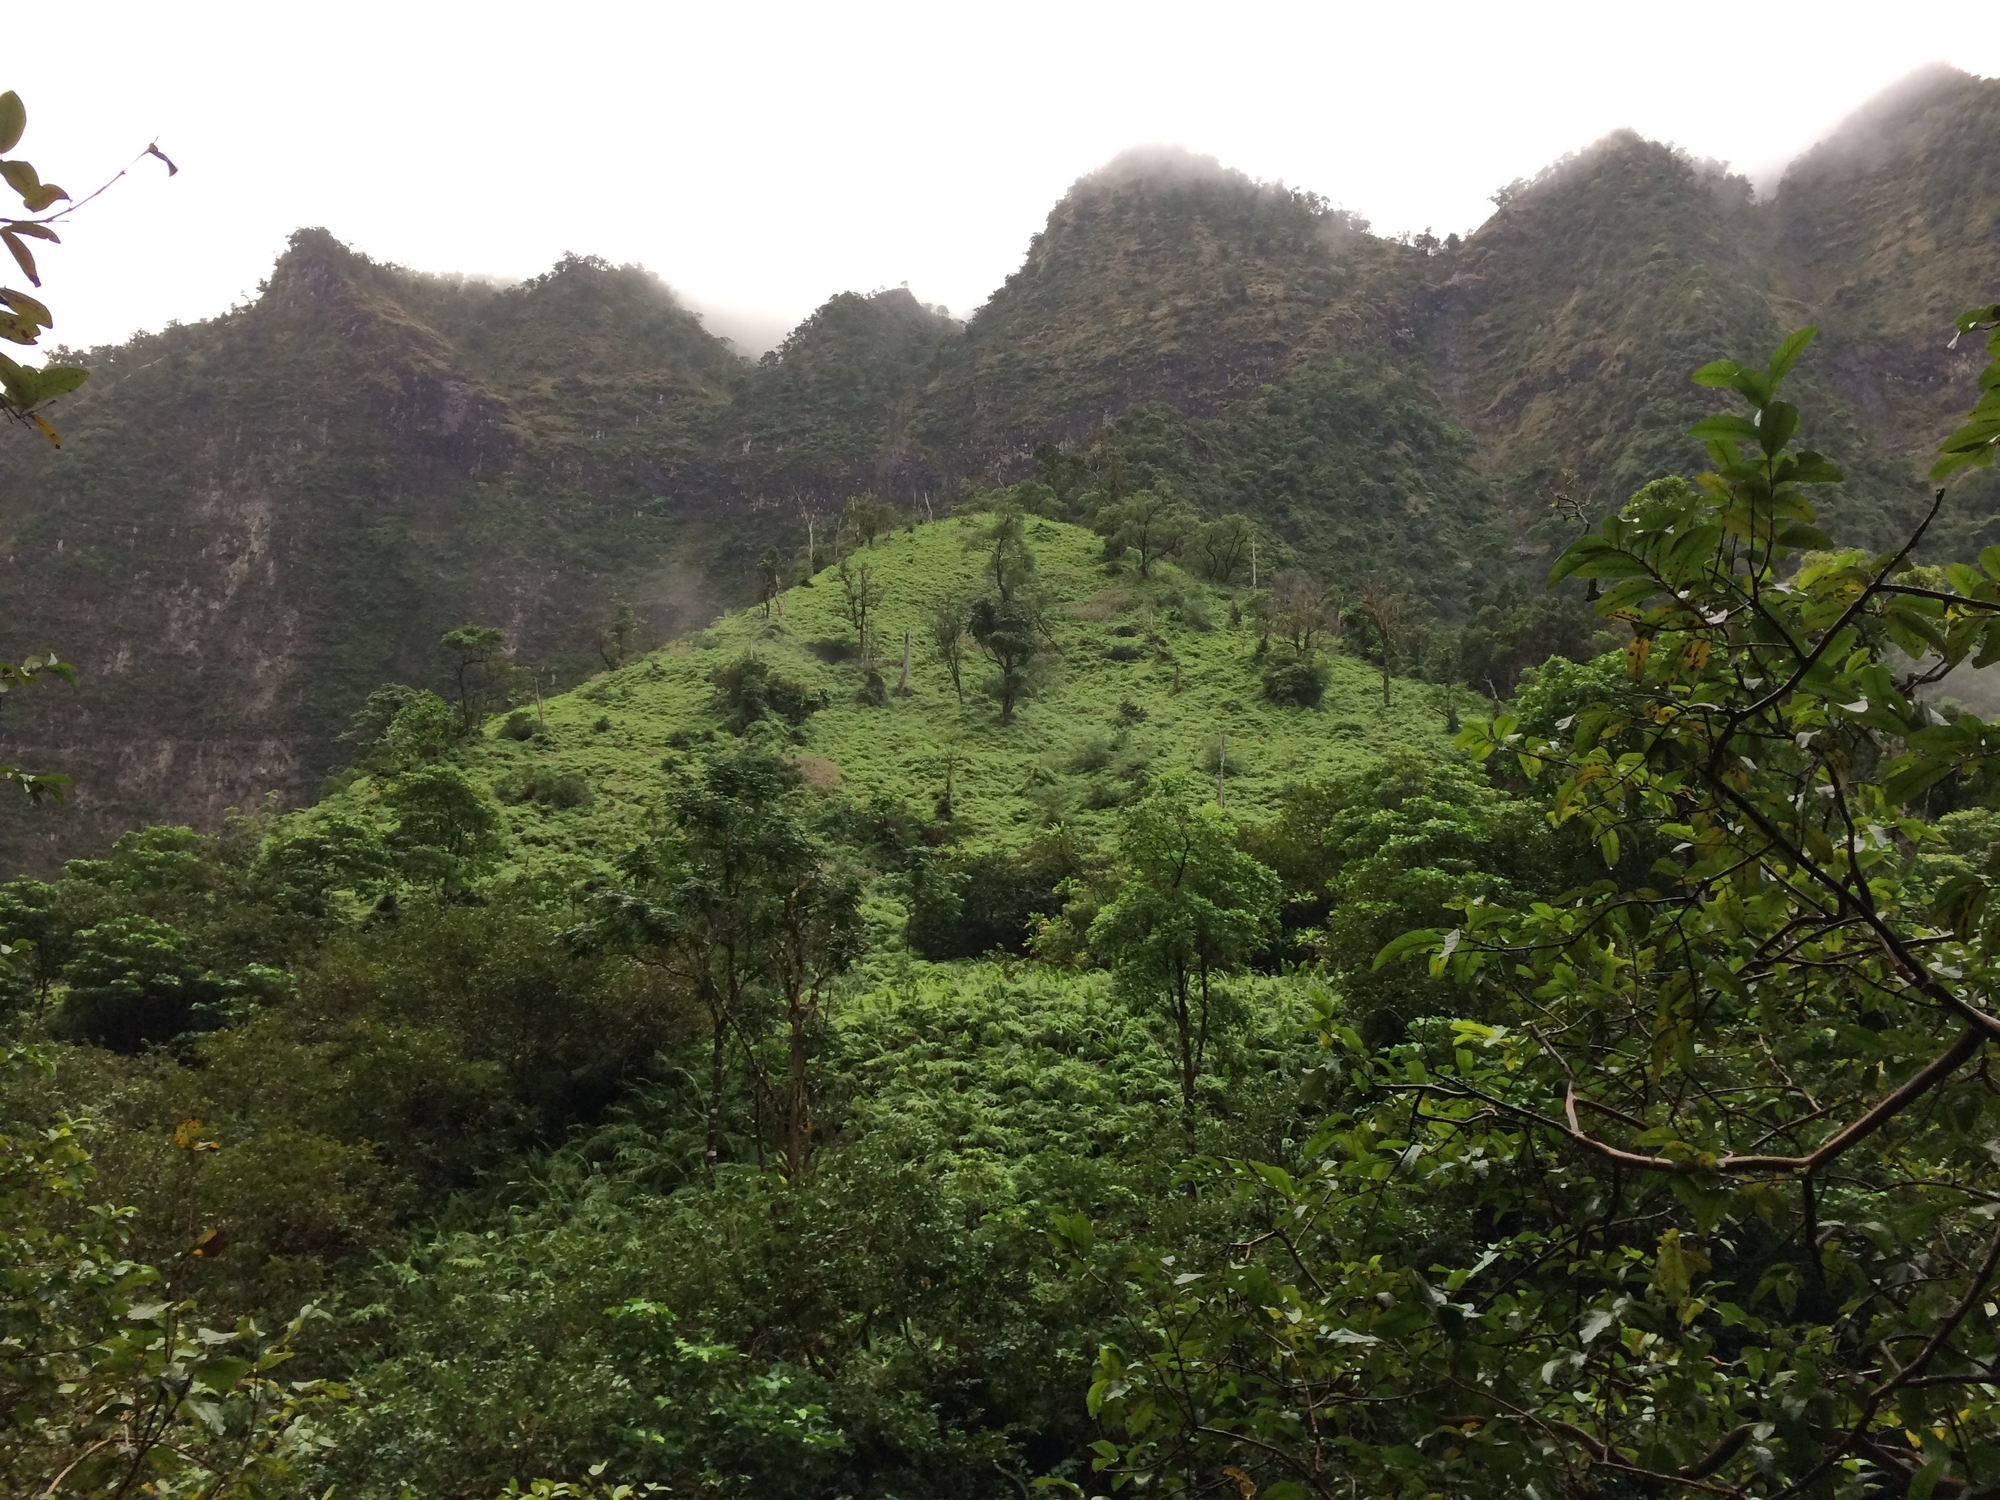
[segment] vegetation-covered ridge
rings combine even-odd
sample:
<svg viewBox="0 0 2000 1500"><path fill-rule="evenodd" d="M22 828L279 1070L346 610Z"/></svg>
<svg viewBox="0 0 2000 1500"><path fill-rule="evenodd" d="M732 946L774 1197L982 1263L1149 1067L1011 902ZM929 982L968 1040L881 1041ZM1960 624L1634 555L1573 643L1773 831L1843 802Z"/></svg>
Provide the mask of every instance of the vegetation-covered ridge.
<svg viewBox="0 0 2000 1500"><path fill-rule="evenodd" d="M865 493L926 519L946 512L961 488L1041 479L1064 496L1153 490L1214 517L1244 514L1279 555L1353 588L1372 580L1454 619L1514 609L1581 516L1600 517L1644 481L1700 462L1681 431L1713 403L1679 376L1711 348L1767 345L1808 316L1823 328L1825 358L1804 375L1818 442L1847 463L1841 522L1853 535L1886 540L1920 509L1923 455L1971 395L1977 362L1939 339L1960 289L1990 261L1996 83L1942 70L1913 77L1801 160L1767 203L1718 166L1621 134L1498 194L1499 210L1472 235L1382 237L1313 194L1255 182L1195 157L1138 153L1084 178L1058 203L1015 274L963 325L900 291L835 297L759 364L744 362L645 272L575 256L517 288L400 272L304 230L254 301L222 318L79 356L95 377L59 403L66 448L0 453L0 516L20 629L79 668L59 718L39 704L9 717L21 760L62 760L76 783L69 810L0 839L9 859L45 870L154 816L209 826L270 788L301 801L343 757L336 735L382 680L437 681L437 635L468 617L500 626L545 685L580 681L623 601L652 645L752 595L758 554L776 545L789 578L850 498ZM1991 481L1979 475L1928 544L1964 552L1990 541Z"/></svg>

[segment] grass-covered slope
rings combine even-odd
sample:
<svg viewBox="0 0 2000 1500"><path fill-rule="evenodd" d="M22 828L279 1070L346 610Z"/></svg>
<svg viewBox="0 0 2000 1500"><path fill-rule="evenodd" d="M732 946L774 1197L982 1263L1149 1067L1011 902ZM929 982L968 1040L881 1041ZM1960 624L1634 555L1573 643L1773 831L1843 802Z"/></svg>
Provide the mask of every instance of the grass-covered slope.
<svg viewBox="0 0 2000 1500"><path fill-rule="evenodd" d="M928 606L946 589L968 598L983 593L980 517L964 517L903 530L854 555L886 590L877 625L890 697L878 708L860 701L864 680L834 569L782 595L783 618L748 609L541 705L546 734L520 742L503 736L497 720L467 756L469 772L504 802L514 861L524 870L602 863L623 852L656 822L667 771L685 758L671 741L727 734L710 679L715 670L752 652L776 671L826 695L827 706L807 719L796 753L811 784L839 788L856 803L901 798L929 817L952 760L954 840L1002 846L1021 843L1056 816L1085 836L1107 835L1142 781L1179 773L1213 785L1215 739L1226 736L1225 798L1233 814L1267 815L1284 786L1359 765L1398 745L1448 754L1439 688L1397 681L1385 709L1378 669L1337 655L1322 708L1279 707L1265 700L1254 625L1230 626L1230 603L1248 592L1209 589L1166 565L1145 581L1129 570L1108 574L1097 537L1080 527L1031 520L1037 585L1049 595L1052 641L1033 670L1038 684L1006 727L980 686L993 669L969 660L963 709L925 640ZM909 698L895 697L904 630L915 637ZM534 800L531 789L579 777L588 795ZM372 799L374 787L363 782L329 806Z"/></svg>

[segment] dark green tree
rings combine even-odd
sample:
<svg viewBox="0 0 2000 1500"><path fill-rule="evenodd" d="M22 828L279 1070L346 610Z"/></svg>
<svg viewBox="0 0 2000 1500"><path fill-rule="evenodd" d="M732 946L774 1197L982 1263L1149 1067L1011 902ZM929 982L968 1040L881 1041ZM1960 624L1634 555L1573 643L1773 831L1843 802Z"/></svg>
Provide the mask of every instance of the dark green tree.
<svg viewBox="0 0 2000 1500"><path fill-rule="evenodd" d="M1231 513L1200 527L1194 536L1193 544L1201 573L1212 582L1227 586L1240 574L1247 571L1256 534L1254 524L1241 513Z"/></svg>
<svg viewBox="0 0 2000 1500"><path fill-rule="evenodd" d="M440 641L450 665L462 734L468 738L476 733L487 715L505 704L512 679L505 633L496 627L467 625L446 633Z"/></svg>
<svg viewBox="0 0 2000 1500"><path fill-rule="evenodd" d="M597 647L600 658L608 670L615 670L628 660L638 633L639 623L634 607L627 599L613 599L610 620L599 629L597 636Z"/></svg>
<svg viewBox="0 0 2000 1500"><path fill-rule="evenodd" d="M1012 724L1015 705L1027 686L1026 667L1038 651L1039 623L1027 605L1014 600L980 599L973 604L968 615L968 633L1000 671L997 692L1001 707L1000 723Z"/></svg>
<svg viewBox="0 0 2000 1500"><path fill-rule="evenodd" d="M447 899L461 893L467 881L491 869L505 846L498 814L490 800L456 767L427 764L399 778L385 794L382 802L398 819L391 843L399 851L405 873L413 880L434 884Z"/></svg>
<svg viewBox="0 0 2000 1500"><path fill-rule="evenodd" d="M1179 555L1199 525L1199 519L1189 507L1163 492L1143 490L1100 508L1092 524L1105 539L1106 557L1117 558L1129 552L1137 556L1140 577L1149 577L1152 564L1163 558Z"/></svg>
<svg viewBox="0 0 2000 1500"><path fill-rule="evenodd" d="M1990 1391L2000 1340L1991 1313L2000 1249L1982 1182L2000 1103L1986 1076L2000 1025L2000 928L1991 861L1965 858L1920 815L1929 789L1983 771L2000 751L2000 726L1927 705L1922 691L1962 663L2000 658L2000 547L1933 573L1908 561L1930 522L1885 553L1839 547L1820 528L1808 488L1839 482L1837 466L1796 442L1804 419L1777 391L1812 337L1801 330L1759 367L1716 361L1694 377L1748 405L1696 424L1714 467L1694 485L1653 485L1564 552L1551 575L1603 583L1597 613L1629 633L1618 679L1539 733L1508 716L1467 728L1461 743L1519 785L1543 789L1550 819L1596 846L1604 877L1540 900L1461 892L1455 926L1410 932L1381 952L1383 966L1417 955L1463 988L1464 1012L1413 1025L1402 1044L1372 1052L1329 996L1322 1013L1335 1099L1318 1135L1289 1162L1243 1169L1279 1232L1244 1256L1156 1283L1155 1348L1137 1359L1107 1348L1090 1401L1123 1445L1108 1465L1167 1482L1234 1464L1252 1484L1375 1494L1837 1496L1981 1494L2000 1482L2000 1408Z"/></svg>

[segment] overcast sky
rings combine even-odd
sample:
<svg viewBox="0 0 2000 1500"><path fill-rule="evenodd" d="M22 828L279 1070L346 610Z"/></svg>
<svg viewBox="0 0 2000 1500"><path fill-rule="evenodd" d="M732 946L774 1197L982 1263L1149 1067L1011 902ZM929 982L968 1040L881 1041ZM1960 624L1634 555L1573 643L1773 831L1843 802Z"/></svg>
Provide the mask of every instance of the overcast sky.
<svg viewBox="0 0 2000 1500"><path fill-rule="evenodd" d="M211 315L251 295L295 226L321 224L365 254L417 268L521 278L572 249L647 265L750 351L763 347L834 292L907 284L921 298L966 316L1012 271L1052 205L1073 180L1134 144L1179 143L1257 176L1312 188L1390 231L1472 229L1490 209L1489 192L1622 125L1732 163L1763 181L1870 95L1922 63L1939 59L1984 76L2000 74L1991 0L1795 4L1764 11L1724 5L1275 3L650 4L375 4L73 3L39 9L1 84L23 94L31 122L19 152L79 197L155 137L183 169L172 182L149 160L75 219L43 261L59 339L80 347Z"/></svg>

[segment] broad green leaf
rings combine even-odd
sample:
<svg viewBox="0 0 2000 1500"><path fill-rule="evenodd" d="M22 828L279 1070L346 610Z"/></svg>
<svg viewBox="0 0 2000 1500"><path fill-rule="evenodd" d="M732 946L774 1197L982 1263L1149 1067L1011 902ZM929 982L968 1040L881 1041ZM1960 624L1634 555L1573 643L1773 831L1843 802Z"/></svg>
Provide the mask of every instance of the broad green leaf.
<svg viewBox="0 0 2000 1500"><path fill-rule="evenodd" d="M1767 456L1774 456L1781 452L1796 434L1800 420L1799 409L1789 402L1771 402L1763 411L1757 439Z"/></svg>
<svg viewBox="0 0 2000 1500"><path fill-rule="evenodd" d="M1691 378L1694 384L1710 387L1725 388L1732 386L1740 368L1731 360L1718 360L1703 366L1694 372Z"/></svg>
<svg viewBox="0 0 2000 1500"><path fill-rule="evenodd" d="M1757 424L1744 417L1731 413L1712 415L1698 422L1688 430L1688 435L1702 441L1717 441L1756 442L1760 440L1761 429Z"/></svg>
<svg viewBox="0 0 2000 1500"><path fill-rule="evenodd" d="M1773 387L1782 380L1817 335L1816 326L1809 326L1798 329L1788 336L1774 353L1769 366L1769 377Z"/></svg>
<svg viewBox="0 0 2000 1500"><path fill-rule="evenodd" d="M1797 550L1829 550L1834 546L1833 539L1817 526L1801 521L1795 521L1778 528L1777 539L1782 546Z"/></svg>

